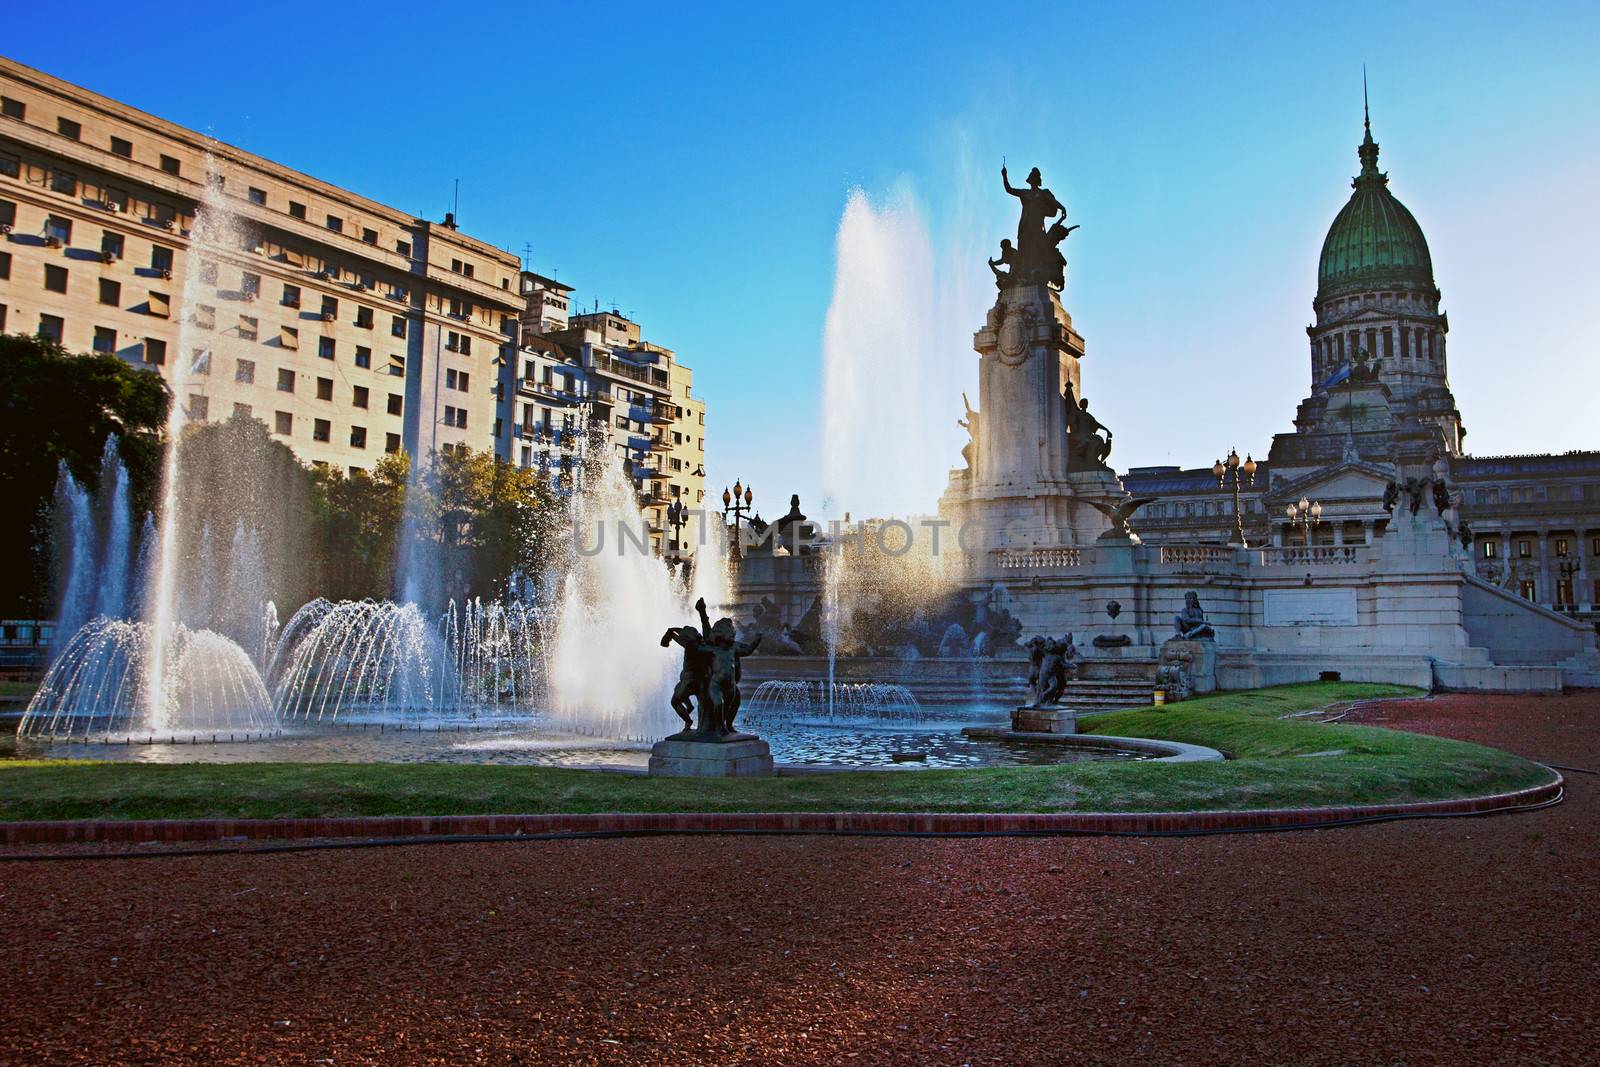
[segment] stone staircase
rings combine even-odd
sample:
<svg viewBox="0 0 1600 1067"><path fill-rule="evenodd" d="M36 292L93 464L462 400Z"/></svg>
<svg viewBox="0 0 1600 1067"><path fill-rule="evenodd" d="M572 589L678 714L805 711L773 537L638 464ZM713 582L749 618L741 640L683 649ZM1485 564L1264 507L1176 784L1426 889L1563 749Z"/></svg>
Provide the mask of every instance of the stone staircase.
<svg viewBox="0 0 1600 1067"><path fill-rule="evenodd" d="M1149 706L1153 703L1153 682L1141 679L1079 679L1068 682L1061 701L1062 705L1082 714Z"/></svg>

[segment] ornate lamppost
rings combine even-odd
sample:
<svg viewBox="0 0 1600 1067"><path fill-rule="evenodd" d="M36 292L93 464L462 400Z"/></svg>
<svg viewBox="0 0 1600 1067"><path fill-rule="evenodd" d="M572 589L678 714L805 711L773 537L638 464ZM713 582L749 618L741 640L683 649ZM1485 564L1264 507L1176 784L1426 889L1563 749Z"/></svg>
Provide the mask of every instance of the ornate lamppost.
<svg viewBox="0 0 1600 1067"><path fill-rule="evenodd" d="M673 533L672 563L682 559L682 529L687 522L688 510L680 500L673 500L666 509L666 516Z"/></svg>
<svg viewBox="0 0 1600 1067"><path fill-rule="evenodd" d="M752 511L753 490L742 485L737 479L731 492L726 487L722 496L725 521L731 513L733 524L733 537L730 557L736 560L742 558L740 543L740 522L747 521L747 516Z"/></svg>
<svg viewBox="0 0 1600 1067"><path fill-rule="evenodd" d="M1559 559L1558 566L1561 581L1558 585L1556 599L1565 602L1555 604L1557 610L1564 610L1570 613L1576 613L1578 599L1573 581L1574 577L1580 570L1580 564L1575 560L1568 558Z"/></svg>
<svg viewBox="0 0 1600 1067"><path fill-rule="evenodd" d="M1298 503L1287 505L1284 513L1289 522L1289 528L1304 527L1307 547L1311 545L1311 529L1319 524L1323 508L1320 502L1314 502L1302 497Z"/></svg>
<svg viewBox="0 0 1600 1067"><path fill-rule="evenodd" d="M1224 488L1232 475L1233 514L1235 522L1234 539L1229 543L1248 548L1243 524L1241 494L1242 485L1252 485L1257 466L1256 462L1248 455L1242 463L1235 449L1231 449L1226 461L1219 459L1213 464L1212 472L1217 478L1219 488Z"/></svg>

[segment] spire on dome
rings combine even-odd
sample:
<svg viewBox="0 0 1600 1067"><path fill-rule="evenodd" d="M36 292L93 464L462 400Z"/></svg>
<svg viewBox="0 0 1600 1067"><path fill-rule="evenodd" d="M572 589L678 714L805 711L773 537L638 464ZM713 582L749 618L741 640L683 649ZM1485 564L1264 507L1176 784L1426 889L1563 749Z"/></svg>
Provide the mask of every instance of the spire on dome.
<svg viewBox="0 0 1600 1067"><path fill-rule="evenodd" d="M1366 69L1363 64L1363 89L1364 135L1363 141L1358 150L1358 154L1362 167L1360 175L1354 180L1353 185L1367 180L1386 184L1387 177L1377 169L1377 161L1379 153L1379 146L1372 138L1370 126L1370 111L1368 99Z"/></svg>

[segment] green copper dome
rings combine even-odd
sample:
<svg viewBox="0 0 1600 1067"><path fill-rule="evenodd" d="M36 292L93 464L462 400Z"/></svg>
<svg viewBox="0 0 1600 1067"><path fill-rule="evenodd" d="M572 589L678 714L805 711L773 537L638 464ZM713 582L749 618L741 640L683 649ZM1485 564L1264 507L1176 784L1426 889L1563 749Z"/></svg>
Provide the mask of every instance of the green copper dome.
<svg viewBox="0 0 1600 1067"><path fill-rule="evenodd" d="M1354 193L1332 223L1321 251L1317 294L1319 299L1350 291L1390 288L1434 288L1431 258L1424 235L1412 214L1387 188L1387 176L1377 169L1378 145L1372 140L1369 123L1359 153L1363 170L1353 181Z"/></svg>

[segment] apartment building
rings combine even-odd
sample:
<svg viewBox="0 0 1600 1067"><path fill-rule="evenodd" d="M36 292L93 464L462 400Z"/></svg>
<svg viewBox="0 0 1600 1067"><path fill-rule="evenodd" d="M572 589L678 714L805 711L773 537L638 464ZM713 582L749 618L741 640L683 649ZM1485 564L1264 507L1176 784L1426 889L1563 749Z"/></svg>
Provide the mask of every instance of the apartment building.
<svg viewBox="0 0 1600 1067"><path fill-rule="evenodd" d="M498 454L509 461L546 470L557 486L572 487L575 477L574 458L579 436L590 427L604 430L606 442L634 481L655 552L671 557L693 555L701 536L698 524L673 525L674 504L689 510L704 507L705 404L693 394L693 371L677 360L674 351L644 340L639 325L614 310L571 314L571 287L532 272L522 272L519 289L525 299L518 356L503 365L496 435Z"/></svg>
<svg viewBox="0 0 1600 1067"><path fill-rule="evenodd" d="M72 351L102 351L162 372L190 420L225 419L238 412L255 416L307 462L356 472L401 449L421 458L455 447L494 448L498 371L516 346L517 323L524 310L517 257L458 231L452 219L427 221L8 60L0 59L0 330L48 335ZM206 227L196 228L201 203L209 204Z"/></svg>

